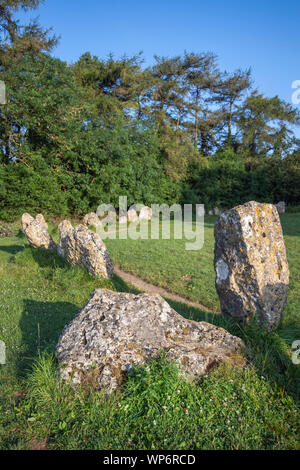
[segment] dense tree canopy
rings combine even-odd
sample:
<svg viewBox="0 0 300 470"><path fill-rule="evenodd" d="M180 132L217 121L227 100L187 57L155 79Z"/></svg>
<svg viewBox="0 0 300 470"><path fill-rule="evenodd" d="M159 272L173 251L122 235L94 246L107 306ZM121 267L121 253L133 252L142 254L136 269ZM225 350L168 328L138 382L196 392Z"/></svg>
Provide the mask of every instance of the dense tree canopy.
<svg viewBox="0 0 300 470"><path fill-rule="evenodd" d="M227 207L252 199L276 202L281 199L292 205L300 204L300 146L292 131L300 123L299 112L277 96L269 98L254 89L250 70L240 70L230 73L219 70L217 58L212 52L185 52L175 57L154 57L153 67L144 67L141 53L131 57L114 58L111 54L103 60L86 52L72 66L50 55L58 39L50 32L44 29L36 22L21 26L15 19L15 13L20 9L36 8L39 0L0 0L0 79L6 83L7 104L0 106L0 217L12 219L26 210L43 211L50 214L83 213L104 202L118 204L118 195L127 195L129 203L180 202L205 203L209 209L216 205Z"/></svg>

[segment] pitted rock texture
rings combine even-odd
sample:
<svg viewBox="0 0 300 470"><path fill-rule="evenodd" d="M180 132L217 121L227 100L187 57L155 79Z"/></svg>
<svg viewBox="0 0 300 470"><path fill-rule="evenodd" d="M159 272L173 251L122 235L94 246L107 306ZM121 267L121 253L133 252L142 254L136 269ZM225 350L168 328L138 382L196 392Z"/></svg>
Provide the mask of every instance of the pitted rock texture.
<svg viewBox="0 0 300 470"><path fill-rule="evenodd" d="M90 272L94 276L100 276L106 278L112 277L114 269L108 252L105 245L97 233L95 233L83 225L73 228L69 221L65 220L59 225L60 241L58 248L58 254L63 257L66 258L71 265L78 265L82 266Z"/></svg>
<svg viewBox="0 0 300 470"><path fill-rule="evenodd" d="M48 232L48 226L42 214L38 214L34 219L30 214L26 213L22 215L21 223L22 229L26 235L29 243L33 248L38 248L43 247L52 250L56 250L56 245L52 238Z"/></svg>
<svg viewBox="0 0 300 470"><path fill-rule="evenodd" d="M243 345L242 340L233 336L223 329L207 323L187 320L174 311L162 297L145 294L136 295L123 293L118 293L103 289L97 289L92 294L89 302L83 309L63 331L56 349L56 355L61 364L61 378L77 384L92 383L95 388L111 391L119 387L126 376L126 372L131 369L133 365L142 365L158 356L163 349L170 359L174 359L181 363L187 375L193 377L204 374L226 358L240 351Z"/></svg>
<svg viewBox="0 0 300 470"><path fill-rule="evenodd" d="M99 218L96 213L92 212L90 213L86 215L85 216L83 221L83 225L88 226L92 226L96 227L102 224Z"/></svg>
<svg viewBox="0 0 300 470"><path fill-rule="evenodd" d="M287 300L289 280L289 271L283 235L278 212L275 206L268 204L263 204L255 202L249 202L223 213L219 218L215 226L215 255L216 287L220 300L222 313L230 317L243 320L249 320L255 316L260 323L269 330L278 326Z"/></svg>

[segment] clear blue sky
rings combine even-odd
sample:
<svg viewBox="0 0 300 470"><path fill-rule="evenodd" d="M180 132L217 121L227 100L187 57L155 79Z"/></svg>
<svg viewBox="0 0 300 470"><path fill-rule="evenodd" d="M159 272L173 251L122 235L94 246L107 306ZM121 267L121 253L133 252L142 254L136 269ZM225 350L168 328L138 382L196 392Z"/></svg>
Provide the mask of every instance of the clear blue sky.
<svg viewBox="0 0 300 470"><path fill-rule="evenodd" d="M294 0L205 0L108 0L48 0L28 16L34 17L39 16L42 26L53 26L55 33L61 36L60 42L53 54L67 62L73 62L86 51L103 58L111 51L117 58L123 54L132 55L143 50L147 66L153 63L153 54L168 56L180 54L185 50L194 52L211 51L218 55L221 69L230 71L251 66L256 86L268 96L276 95L291 103L292 90L291 85L293 81L300 79L300 0Z"/></svg>

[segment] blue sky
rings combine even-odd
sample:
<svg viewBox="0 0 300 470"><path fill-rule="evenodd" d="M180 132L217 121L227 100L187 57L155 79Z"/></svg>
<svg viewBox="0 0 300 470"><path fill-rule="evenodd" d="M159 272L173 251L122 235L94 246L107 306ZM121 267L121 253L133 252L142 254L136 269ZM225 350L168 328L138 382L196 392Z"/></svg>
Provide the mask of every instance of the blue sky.
<svg viewBox="0 0 300 470"><path fill-rule="evenodd" d="M153 54L169 56L180 54L185 50L197 52L210 51L218 54L220 69L232 71L238 68L247 68L251 66L256 87L268 96L276 95L291 103L292 89L292 82L300 79L300 2L295 0L282 1L276 0L222 0L207 1L197 0L108 0L47 0L38 9L26 16L34 17L39 16L41 24L48 27L53 26L55 33L61 36L59 45L53 55L69 62L76 61L81 54L88 51L100 57L106 57L111 51L117 58L125 53L130 56L143 50L146 65L153 63Z"/></svg>

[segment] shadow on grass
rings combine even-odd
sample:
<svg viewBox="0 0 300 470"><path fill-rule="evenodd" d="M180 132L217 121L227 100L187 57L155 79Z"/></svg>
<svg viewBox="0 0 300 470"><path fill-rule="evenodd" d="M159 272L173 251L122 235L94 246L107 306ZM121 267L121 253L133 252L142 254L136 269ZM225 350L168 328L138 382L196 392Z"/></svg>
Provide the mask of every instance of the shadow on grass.
<svg viewBox="0 0 300 470"><path fill-rule="evenodd" d="M114 275L111 281L114 287L117 292L122 292L126 293L139 294L143 292L139 290L133 286L125 282L122 278L115 274Z"/></svg>
<svg viewBox="0 0 300 470"><path fill-rule="evenodd" d="M300 237L300 214L287 213L281 215L280 218L283 231L284 236Z"/></svg>
<svg viewBox="0 0 300 470"><path fill-rule="evenodd" d="M12 255L15 255L20 252L24 250L24 246L17 245L13 245L5 246L1 245L0 247L0 251L2 251L8 253Z"/></svg>
<svg viewBox="0 0 300 470"><path fill-rule="evenodd" d="M35 261L41 268L48 267L55 269L58 268L67 268L72 269L72 266L65 260L61 257L59 256L53 251L48 250L44 248L36 248L38 249L31 248L32 254Z"/></svg>
<svg viewBox="0 0 300 470"><path fill-rule="evenodd" d="M17 368L19 377L26 377L31 368L33 361L38 358L41 353L48 351L53 353L62 331L66 324L68 324L81 309L77 306L68 302L44 302L24 299L24 309L19 323L22 334L22 352L19 358Z"/></svg>

